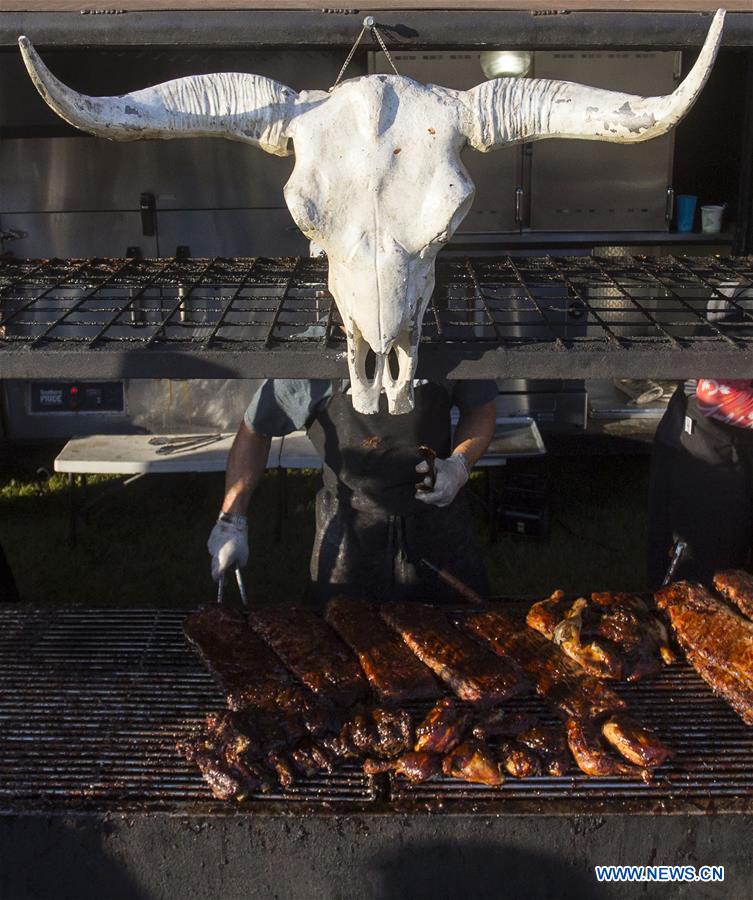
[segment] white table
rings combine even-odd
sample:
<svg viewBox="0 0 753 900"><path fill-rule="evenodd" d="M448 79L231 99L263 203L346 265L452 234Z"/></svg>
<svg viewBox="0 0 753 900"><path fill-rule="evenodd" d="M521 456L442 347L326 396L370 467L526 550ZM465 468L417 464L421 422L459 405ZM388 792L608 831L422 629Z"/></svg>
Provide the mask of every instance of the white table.
<svg viewBox="0 0 753 900"><path fill-rule="evenodd" d="M69 486L69 541L75 545L78 518L95 503L113 490L105 490L95 500L88 503L78 497L77 475L84 492L86 487L86 476L90 474L112 474L126 477L115 488L122 488L147 475L158 474L225 472L228 455L235 433L227 433L214 440L209 434L204 441L197 433L194 441L183 443L190 436L182 435L154 435L142 434L120 435L96 435L72 439L64 447L54 462L54 471L68 474ZM274 438L271 445L267 467L278 469L283 438ZM165 444L154 444L155 440L180 442L167 454L158 452Z"/></svg>
<svg viewBox="0 0 753 900"><path fill-rule="evenodd" d="M162 448L151 443L155 438L181 441L186 437L179 435L97 435L72 439L67 443L54 462L54 471L71 474L105 474L134 475L225 471L227 458L235 433L222 434L220 439L202 444L197 440L196 444L177 448L169 454L157 453ZM278 468L283 438L273 438L267 468Z"/></svg>

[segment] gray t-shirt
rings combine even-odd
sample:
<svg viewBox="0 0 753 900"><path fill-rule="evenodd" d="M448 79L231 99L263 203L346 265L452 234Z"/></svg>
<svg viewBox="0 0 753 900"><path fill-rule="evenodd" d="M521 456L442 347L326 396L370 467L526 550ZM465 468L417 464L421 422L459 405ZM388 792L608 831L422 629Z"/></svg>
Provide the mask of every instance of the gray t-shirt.
<svg viewBox="0 0 753 900"><path fill-rule="evenodd" d="M308 427L314 417L319 406L332 396L335 390L347 390L348 382L317 379L267 379L261 386L253 398L244 415L244 423L258 433L274 437L283 436ZM469 411L495 399L498 392L496 382L492 380L437 381L445 388L450 396L452 405L458 407L461 414Z"/></svg>

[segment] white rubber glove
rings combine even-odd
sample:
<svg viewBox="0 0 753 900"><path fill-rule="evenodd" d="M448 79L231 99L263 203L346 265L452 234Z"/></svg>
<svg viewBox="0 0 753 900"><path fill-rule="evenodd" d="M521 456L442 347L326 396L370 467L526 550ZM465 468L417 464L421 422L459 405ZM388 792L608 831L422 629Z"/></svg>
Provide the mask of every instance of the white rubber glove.
<svg viewBox="0 0 753 900"><path fill-rule="evenodd" d="M218 582L223 574L229 569L235 566L242 567L247 564L249 556L249 548L247 526L247 517L240 515L223 514L219 517L210 534L207 544L208 550L212 558L211 563L211 573L214 580Z"/></svg>
<svg viewBox="0 0 753 900"><path fill-rule="evenodd" d="M450 457L445 459L437 458L434 463L436 475L435 482L433 489L416 491L416 499L429 505L440 507L446 507L454 500L460 490L469 479L469 469L465 456L461 453L453 453ZM416 472L427 476L424 480L424 484L429 488L431 484L431 479L427 474L430 470L428 461L423 461L416 466Z"/></svg>

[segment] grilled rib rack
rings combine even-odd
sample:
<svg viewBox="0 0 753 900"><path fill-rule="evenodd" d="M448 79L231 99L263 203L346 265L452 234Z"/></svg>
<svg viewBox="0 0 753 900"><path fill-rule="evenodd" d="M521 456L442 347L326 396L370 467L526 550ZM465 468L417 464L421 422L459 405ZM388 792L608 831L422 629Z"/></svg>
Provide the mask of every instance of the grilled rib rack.
<svg viewBox="0 0 753 900"><path fill-rule="evenodd" d="M652 812L656 813L741 812L753 809L753 733L685 664L676 664L651 683L620 687L638 718L656 729L676 752L675 760L659 769L652 785L625 778L593 779L572 770L567 776L509 780L500 788L475 786L443 777L414 787L391 775L369 780L353 765L303 781L292 790L256 796L239 806L214 801L197 770L176 754L175 743L209 711L223 707L222 694L185 646L181 628L185 610L48 610L4 609L0 615L0 812L6 814L37 810L76 811L158 811L180 815L244 812L448 811L543 814ZM523 698L509 703L509 709L539 709L537 698Z"/></svg>
<svg viewBox="0 0 753 900"><path fill-rule="evenodd" d="M0 260L0 378L57 377L338 377L346 374L341 318L327 289L327 261L309 258ZM560 257L438 258L435 291L424 319L420 371L425 375L539 378L596 377L749 377L753 320L753 257L625 257ZM719 308L737 313L738 325L733 329L719 317Z"/></svg>

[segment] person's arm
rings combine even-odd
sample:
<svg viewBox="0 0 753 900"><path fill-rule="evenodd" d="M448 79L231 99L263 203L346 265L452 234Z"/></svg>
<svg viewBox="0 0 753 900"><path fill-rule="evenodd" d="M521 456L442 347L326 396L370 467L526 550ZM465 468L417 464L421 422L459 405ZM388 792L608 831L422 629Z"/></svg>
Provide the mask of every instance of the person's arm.
<svg viewBox="0 0 753 900"><path fill-rule="evenodd" d="M331 382L320 380L274 380L266 379L257 391L247 409L230 451L226 468L225 491L219 517L211 531L207 545L211 558L212 576L218 581L229 568L246 566L249 557L248 526L246 515L252 496L265 472L272 436L282 436L304 427L316 405L322 401L331 389Z"/></svg>
<svg viewBox="0 0 753 900"><path fill-rule="evenodd" d="M468 465L469 470L473 468L486 451L494 435L496 423L496 405L493 400L466 412L461 412L455 431L453 454L462 453Z"/></svg>
<svg viewBox="0 0 753 900"><path fill-rule="evenodd" d="M427 504L442 507L448 506L468 480L471 470L486 451L494 434L496 419L496 406L493 400L468 410L462 411L455 431L454 448L450 458L435 460L435 483L432 490L416 490L416 499ZM422 462L416 468L417 473L425 475L428 471L428 463ZM428 475L424 485L430 486Z"/></svg>
<svg viewBox="0 0 753 900"><path fill-rule="evenodd" d="M226 469L225 493L219 517L210 534L207 545L211 558L211 574L217 582L229 568L243 567L247 564L249 556L248 527L246 514L251 497L265 471L271 441L270 437L257 432L243 422L240 427L231 448Z"/></svg>
<svg viewBox="0 0 753 900"><path fill-rule="evenodd" d="M225 493L220 513L232 515L246 515L250 500L265 471L271 444L271 437L260 433L242 423L233 442L228 458L225 481Z"/></svg>

